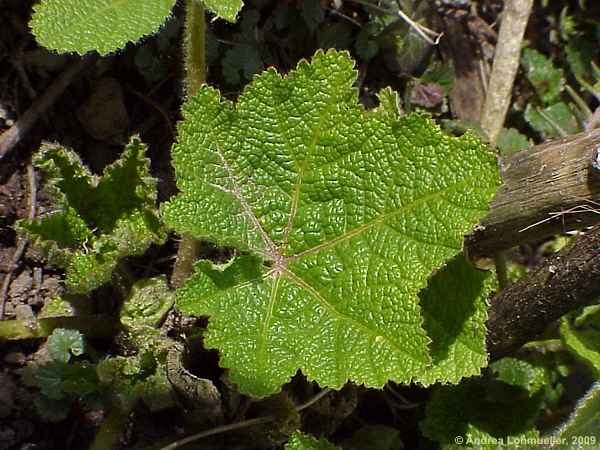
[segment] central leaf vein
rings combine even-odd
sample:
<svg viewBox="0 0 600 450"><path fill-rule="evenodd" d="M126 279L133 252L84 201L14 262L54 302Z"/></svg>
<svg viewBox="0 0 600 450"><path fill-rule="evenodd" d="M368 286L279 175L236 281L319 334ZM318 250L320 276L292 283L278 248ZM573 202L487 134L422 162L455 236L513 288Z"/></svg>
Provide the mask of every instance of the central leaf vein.
<svg viewBox="0 0 600 450"><path fill-rule="evenodd" d="M240 204L244 214L252 223L259 234L266 248L266 253L274 262L276 266L281 268L285 267L285 262L282 256L279 252L276 245L264 229L249 203L243 195L241 188L235 177L233 170L221 151L217 147L216 152L219 157L231 183L231 190L220 186L211 184L211 186L233 195Z"/></svg>
<svg viewBox="0 0 600 450"><path fill-rule="evenodd" d="M464 179L454 184L446 187L444 191L436 191L418 198L402 207L397 210L381 215L364 224L357 227L328 241L323 242L311 248L291 256L287 257L287 261L295 261L303 257L311 255L332 247L335 245L352 238L396 215L407 212L431 200L438 199L449 192L456 189L471 185L472 179ZM431 245L442 246L439 242Z"/></svg>

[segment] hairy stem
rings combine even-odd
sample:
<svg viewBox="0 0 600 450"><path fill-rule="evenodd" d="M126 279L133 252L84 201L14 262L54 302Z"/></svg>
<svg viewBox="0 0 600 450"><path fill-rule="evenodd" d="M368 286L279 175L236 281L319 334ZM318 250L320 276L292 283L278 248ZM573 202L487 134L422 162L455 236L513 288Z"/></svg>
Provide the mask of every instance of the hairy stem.
<svg viewBox="0 0 600 450"><path fill-rule="evenodd" d="M193 96L206 81L205 52L205 11L201 3L195 0L186 0L186 11L184 37L185 78L186 94L189 97Z"/></svg>
<svg viewBox="0 0 600 450"><path fill-rule="evenodd" d="M203 6L195 0L187 0L184 36L185 77L186 95L192 97L206 81L205 50L205 12ZM171 285L175 288L181 287L193 271L193 265L200 250L200 242L188 235L183 235L178 248L177 256L171 278Z"/></svg>

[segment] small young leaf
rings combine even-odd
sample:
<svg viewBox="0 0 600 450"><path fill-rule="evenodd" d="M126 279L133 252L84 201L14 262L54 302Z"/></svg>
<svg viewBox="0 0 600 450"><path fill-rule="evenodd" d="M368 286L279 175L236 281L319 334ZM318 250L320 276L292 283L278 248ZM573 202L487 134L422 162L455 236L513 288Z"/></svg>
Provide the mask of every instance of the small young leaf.
<svg viewBox="0 0 600 450"><path fill-rule="evenodd" d="M546 104L551 104L557 100L564 87L564 77L562 71L554 67L553 63L544 55L533 49L527 48L523 50L522 64L526 72L527 77L534 87L541 100Z"/></svg>
<svg viewBox="0 0 600 450"><path fill-rule="evenodd" d="M120 159L106 168L102 177L92 176L75 153L56 146L43 146L34 163L47 175L47 186L56 203L56 211L45 217L31 221L22 219L15 227L24 233L46 252L50 263L66 268L66 286L71 293L86 293L109 281L113 270L120 259L126 256L142 254L151 243L160 243L165 237L158 219L155 204L156 198L155 180L149 176L149 162L145 157L145 146L135 138L127 146Z"/></svg>
<svg viewBox="0 0 600 450"><path fill-rule="evenodd" d="M562 137L579 132L580 130L576 117L567 105L563 102L559 102L542 109L538 109L531 104L527 105L524 115L525 120L529 123L529 125L541 134L545 139Z"/></svg>
<svg viewBox="0 0 600 450"><path fill-rule="evenodd" d="M55 297L45 303L43 307L40 311L36 316L37 320L51 317L71 317L76 315L75 309L71 303L61 297Z"/></svg>
<svg viewBox="0 0 600 450"><path fill-rule="evenodd" d="M218 16L230 22L236 22L236 17L243 5L243 0L195 0L202 3L203 3L207 8Z"/></svg>
<svg viewBox="0 0 600 450"><path fill-rule="evenodd" d="M133 285L128 296L124 302L120 314L121 323L127 327L132 328L142 326L148 326L153 327L158 325L172 306L174 302L174 294L169 290L165 277L158 277L156 278L140 280Z"/></svg>
<svg viewBox="0 0 600 450"><path fill-rule="evenodd" d="M83 354L84 348L83 336L78 330L63 329L59 328L54 330L52 334L48 338L47 342L49 354L53 360L65 363L69 362L71 355L79 356Z"/></svg>
<svg viewBox="0 0 600 450"><path fill-rule="evenodd" d="M341 450L323 438L318 440L311 436L304 434L300 432L295 432L290 438L285 446L285 450Z"/></svg>
<svg viewBox="0 0 600 450"><path fill-rule="evenodd" d="M167 378L165 364L157 360L152 351L145 351L137 355L129 357L118 356L107 358L98 363L96 370L99 382L110 388L114 401L118 402L123 409L131 408L137 400L142 399L150 409L154 411L174 406L175 402L174 392Z"/></svg>
<svg viewBox="0 0 600 450"><path fill-rule="evenodd" d="M501 156L506 156L511 155L530 146L529 142L526 136L520 133L515 128L502 128L498 136L497 143Z"/></svg>
<svg viewBox="0 0 600 450"><path fill-rule="evenodd" d="M217 91L205 86L184 108L185 119L179 126L179 142L172 150L180 194L163 206L163 219L179 232L251 253L256 262L230 285L218 284L207 268L202 266L178 293L177 304L184 313L211 316L205 344L221 350L221 365L232 369L230 375L243 392L262 397L276 392L299 369L323 385L339 388L349 380L379 388L390 379L407 383L430 364L427 335L423 329L418 295L432 272L461 251L463 238L485 213L499 181L495 157L471 133L455 139L447 136L428 118L417 114L396 119L394 113L379 109L368 114L358 103L352 59L342 51L317 52L310 63L304 61L284 78L271 68L252 81L235 106L219 98ZM228 270L236 270L242 260L235 258Z"/></svg>
<svg viewBox="0 0 600 450"><path fill-rule="evenodd" d="M30 24L37 41L40 45L62 53L77 53L81 55L95 50L102 55L106 55L124 47L129 42L136 42L142 37L156 32L168 17L176 0L43 0L35 6Z"/></svg>

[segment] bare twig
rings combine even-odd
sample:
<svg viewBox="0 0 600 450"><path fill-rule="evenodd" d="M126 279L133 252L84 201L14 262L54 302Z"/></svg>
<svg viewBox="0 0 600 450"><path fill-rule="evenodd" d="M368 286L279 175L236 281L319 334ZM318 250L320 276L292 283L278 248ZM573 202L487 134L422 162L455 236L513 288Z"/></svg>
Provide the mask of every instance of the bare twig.
<svg viewBox="0 0 600 450"><path fill-rule="evenodd" d="M512 89L519 63L522 40L534 0L506 0L504 10L490 78L486 95L486 99L482 115L481 126L491 143L495 143L498 135L503 125L510 102Z"/></svg>
<svg viewBox="0 0 600 450"><path fill-rule="evenodd" d="M9 268L4 278L1 290L0 291L0 320L3 320L8 291L14 271L25 250L28 240L24 237L20 237L19 242L11 259ZM27 171L30 195L29 196L29 208L28 219L32 221L35 217L37 199L36 190L35 173L31 162L27 167Z"/></svg>
<svg viewBox="0 0 600 450"><path fill-rule="evenodd" d="M317 402L322 398L329 394L332 390L328 388L326 388L321 391L306 402L302 404L297 406L296 409L297 412L301 412L303 410L308 408Z"/></svg>
<svg viewBox="0 0 600 450"><path fill-rule="evenodd" d="M503 183L492 202L489 214L483 218L475 232L467 238L466 247L469 255L475 260L485 257L491 257L499 252L529 241L543 239L558 233L585 228L599 222L597 202L600 194L600 174L593 168L592 163L596 150L600 147L600 128L590 131L534 146L510 156L499 159Z"/></svg>
<svg viewBox="0 0 600 450"><path fill-rule="evenodd" d="M574 238L571 244L549 258L543 263L520 280L504 289L492 299L487 326L487 347L492 359L497 359L513 352L525 343L536 337L551 323L568 312L596 301L600 293L600 226L596 226L589 231Z"/></svg>
<svg viewBox="0 0 600 450"><path fill-rule="evenodd" d="M2 160L8 153L27 133L38 120L41 115L57 100L66 88L75 78L79 72L83 69L90 59L87 57L79 60L67 68L46 90L29 108L17 122L0 136L0 160Z"/></svg>

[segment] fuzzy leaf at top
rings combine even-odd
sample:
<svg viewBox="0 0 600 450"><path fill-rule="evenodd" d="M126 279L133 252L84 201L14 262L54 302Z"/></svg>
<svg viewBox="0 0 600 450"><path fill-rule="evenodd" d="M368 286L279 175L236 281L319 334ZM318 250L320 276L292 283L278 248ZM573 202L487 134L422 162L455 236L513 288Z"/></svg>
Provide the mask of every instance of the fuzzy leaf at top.
<svg viewBox="0 0 600 450"><path fill-rule="evenodd" d="M221 17L230 22L236 22L236 17L243 5L243 0L195 0L204 4L206 8L215 13L219 17Z"/></svg>
<svg viewBox="0 0 600 450"><path fill-rule="evenodd" d="M173 157L180 194L164 206L163 219L176 230L248 253L220 267L204 261L178 295L177 304L184 313L211 316L205 344L221 351L221 364L231 369L231 377L244 392L263 397L276 391L299 369L322 385L340 388L348 379L378 388L390 379L408 383L432 363L417 294L426 286L429 275L461 250L463 238L483 216L499 182L495 158L473 135L449 138L428 118L417 114L400 118L383 108L367 113L358 103L353 62L345 52L318 52L310 63L303 61L284 78L271 68L254 79L235 105L221 99L217 91L206 86L186 104Z"/></svg>
<svg viewBox="0 0 600 450"><path fill-rule="evenodd" d="M156 214L156 191L155 180L149 176L149 162L145 157L145 146L136 138L127 146L120 159L106 168L102 177L93 176L74 152L52 145L45 145L35 159L35 165L46 174L46 185L55 202L55 209L51 214L33 221L23 220L18 222L17 228L26 234L47 253L50 264L66 268L66 285L71 293L86 293L110 280L113 269L122 257L142 254L152 242L161 242L164 235Z"/></svg>
<svg viewBox="0 0 600 450"><path fill-rule="evenodd" d="M142 37L156 32L169 16L175 0L43 0L35 6L30 25L39 44L62 53L73 53L84 54L94 50L105 55L122 48L129 42L136 42Z"/></svg>

